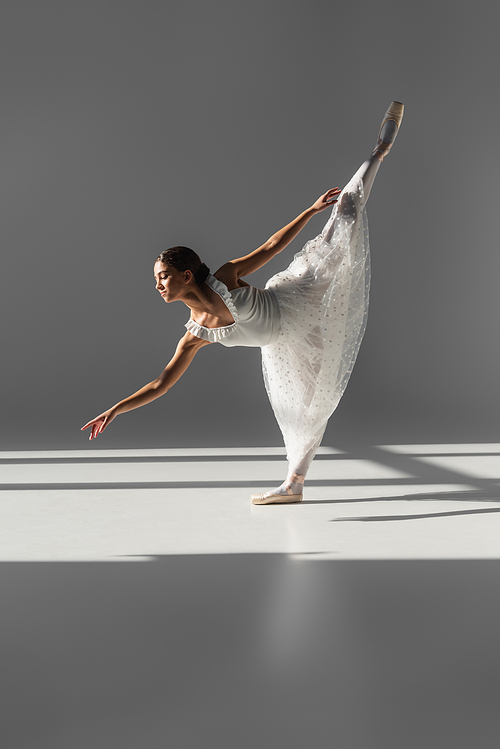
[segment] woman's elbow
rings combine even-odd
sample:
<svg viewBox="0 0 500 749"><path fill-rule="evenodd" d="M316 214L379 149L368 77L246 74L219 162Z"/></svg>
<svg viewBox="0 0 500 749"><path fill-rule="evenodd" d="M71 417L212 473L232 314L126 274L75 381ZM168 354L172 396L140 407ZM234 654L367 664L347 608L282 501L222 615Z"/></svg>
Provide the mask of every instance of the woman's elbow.
<svg viewBox="0 0 500 749"><path fill-rule="evenodd" d="M168 386L168 382L160 377L153 381L150 385L152 390L159 396L163 395L167 392L169 388Z"/></svg>

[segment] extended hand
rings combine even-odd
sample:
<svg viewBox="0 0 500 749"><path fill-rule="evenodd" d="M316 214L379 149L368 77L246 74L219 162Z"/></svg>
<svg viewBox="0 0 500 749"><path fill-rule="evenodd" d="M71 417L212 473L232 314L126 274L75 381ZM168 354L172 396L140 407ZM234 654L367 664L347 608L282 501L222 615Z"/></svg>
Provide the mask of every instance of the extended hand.
<svg viewBox="0 0 500 749"><path fill-rule="evenodd" d="M336 187L337 188L330 189L315 202L312 207L316 212L320 212L331 206L338 201L333 198L336 198L341 192L340 188Z"/></svg>
<svg viewBox="0 0 500 749"><path fill-rule="evenodd" d="M117 414L114 409L110 409L99 416L90 421L85 425L81 429L82 431L90 427L91 429L89 437L89 440L95 439L99 434L103 432L108 425L113 421Z"/></svg>

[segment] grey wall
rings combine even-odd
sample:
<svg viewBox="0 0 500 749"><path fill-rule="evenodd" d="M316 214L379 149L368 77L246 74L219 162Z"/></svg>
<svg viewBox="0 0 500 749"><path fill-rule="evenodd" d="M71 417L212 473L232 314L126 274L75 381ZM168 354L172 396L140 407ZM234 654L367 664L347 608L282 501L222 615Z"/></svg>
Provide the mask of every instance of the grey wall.
<svg viewBox="0 0 500 749"><path fill-rule="evenodd" d="M331 186L344 184L373 147L383 113L392 98L405 102L406 116L398 141L381 169L368 205L373 259L372 305L367 332L351 383L326 435L326 443L351 430L370 439L495 438L499 414L498 293L498 92L496 46L499 10L494 3L377 1L341 2L266 0L173 1L11 2L1 4L1 253L2 449L86 446L80 425L156 376L167 362L189 314L183 304L166 306L152 288L152 262L162 248L179 243L194 247L214 270L226 260L255 248ZM280 436L262 386L259 351L212 346L202 351L182 381L161 401L119 418L92 448L220 444L280 444ZM315 219L287 251L253 278L257 286L286 264L307 238L319 232L324 215Z"/></svg>

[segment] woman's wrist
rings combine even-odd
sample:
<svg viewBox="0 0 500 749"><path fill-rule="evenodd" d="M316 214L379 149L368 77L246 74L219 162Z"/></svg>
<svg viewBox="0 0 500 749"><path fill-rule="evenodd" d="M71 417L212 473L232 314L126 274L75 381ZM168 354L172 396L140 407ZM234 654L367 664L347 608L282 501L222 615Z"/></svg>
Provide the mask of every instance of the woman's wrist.
<svg viewBox="0 0 500 749"><path fill-rule="evenodd" d="M162 395L165 392L154 386L154 383L150 383L135 393L116 404L110 409L109 413L113 412L113 417L130 411L146 405Z"/></svg>

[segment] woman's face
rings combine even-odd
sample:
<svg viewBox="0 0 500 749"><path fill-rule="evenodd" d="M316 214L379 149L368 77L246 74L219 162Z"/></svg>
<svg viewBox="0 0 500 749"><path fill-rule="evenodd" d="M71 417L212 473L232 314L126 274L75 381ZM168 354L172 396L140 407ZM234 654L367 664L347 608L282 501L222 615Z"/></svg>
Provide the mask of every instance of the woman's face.
<svg viewBox="0 0 500 749"><path fill-rule="evenodd" d="M156 284L156 288L159 292L166 303L169 303L178 300L182 300L186 295L188 280L185 276L186 272L179 271L157 260L154 267L154 276ZM188 271L188 275L191 273Z"/></svg>

